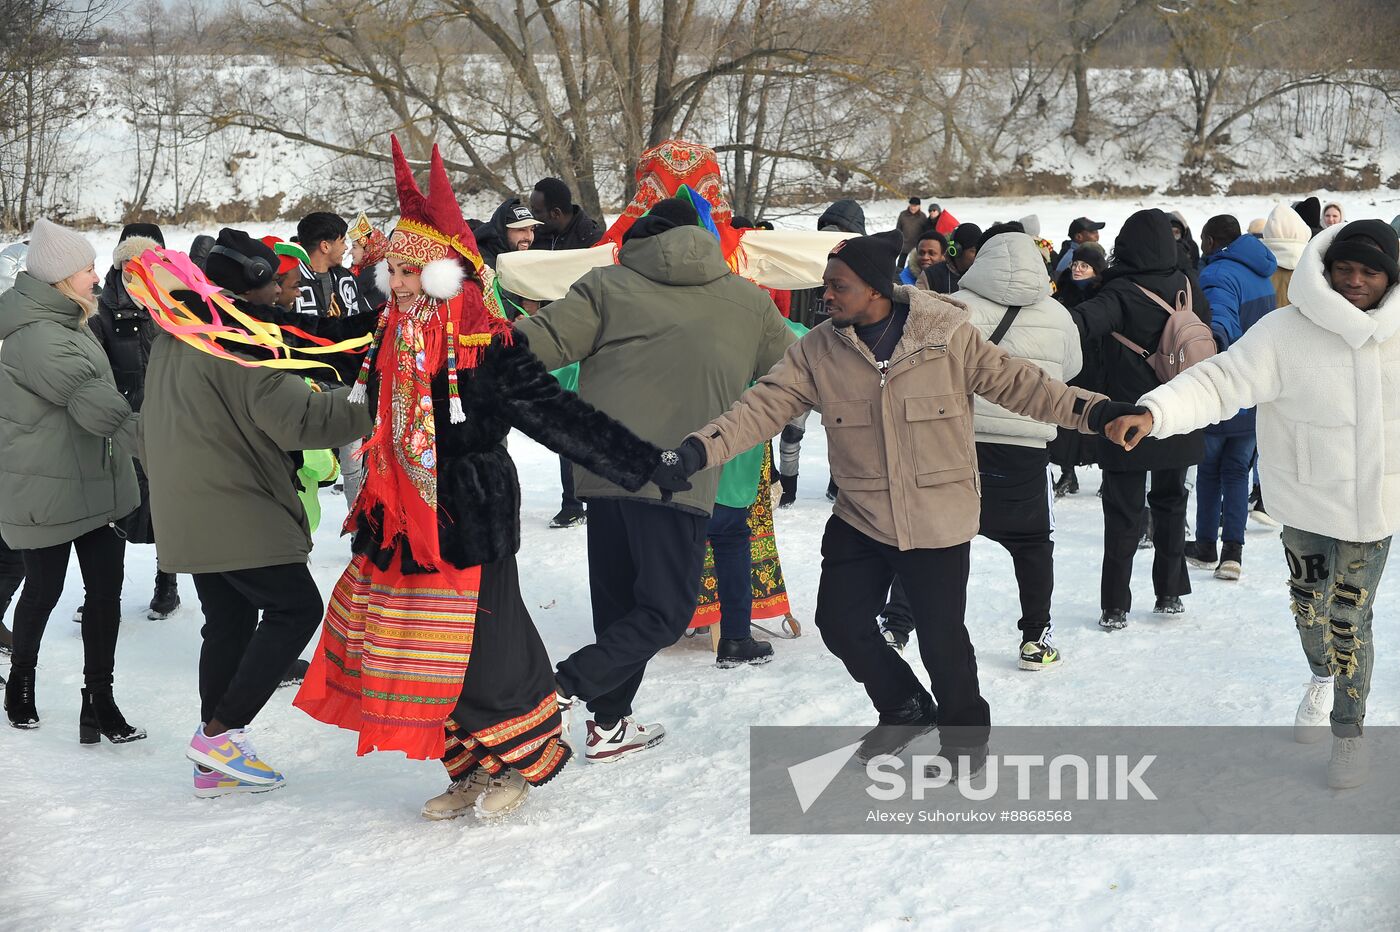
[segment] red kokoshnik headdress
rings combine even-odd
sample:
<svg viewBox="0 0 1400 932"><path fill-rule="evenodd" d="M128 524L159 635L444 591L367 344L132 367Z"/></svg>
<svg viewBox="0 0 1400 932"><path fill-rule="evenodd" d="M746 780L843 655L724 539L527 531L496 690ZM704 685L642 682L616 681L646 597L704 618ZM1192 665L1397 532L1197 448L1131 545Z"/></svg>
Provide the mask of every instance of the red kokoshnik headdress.
<svg viewBox="0 0 1400 932"><path fill-rule="evenodd" d="M438 546L436 429L431 381L446 364L450 423L466 421L458 383L458 371L475 368L493 339L510 340L510 325L499 312L493 312L483 295L493 295L475 238L465 222L436 145L432 149L427 197L421 192L396 137L390 137L401 217L389 241L387 257L421 270L422 294L407 308L393 294L380 315L373 341L351 392L351 401L365 402L369 374L375 367L380 375L375 425L361 452L366 468L365 481L345 526L353 531L359 514L382 524L381 545L387 549L401 535L410 541L415 562L434 569L441 559Z"/></svg>

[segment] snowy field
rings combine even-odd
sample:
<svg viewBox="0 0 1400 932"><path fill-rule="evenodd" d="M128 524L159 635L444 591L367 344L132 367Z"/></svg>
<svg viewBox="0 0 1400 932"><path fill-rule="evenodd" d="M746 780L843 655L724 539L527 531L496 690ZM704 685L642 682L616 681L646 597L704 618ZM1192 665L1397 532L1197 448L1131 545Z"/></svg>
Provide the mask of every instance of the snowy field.
<svg viewBox="0 0 1400 932"><path fill-rule="evenodd" d="M808 628L801 640L778 642L776 662L758 669L717 670L702 639L684 640L654 660L636 708L670 732L660 747L609 769L578 760L504 823L424 822L417 809L446 785L442 766L385 754L356 759L353 735L315 722L290 706L292 690L278 691L253 728L259 749L288 779L276 794L205 801L194 799L183 748L196 724L199 614L189 578L180 578L185 607L167 621L145 621L154 564L153 547L128 549L116 692L129 719L149 730L149 740L126 746L79 747L76 737L82 646L69 617L81 598L76 560L44 645L37 691L43 728L28 733L0 727L0 927L6 930L260 928L353 930L520 925L546 929L1269 928L1395 928L1400 922L1400 841L1393 836L1327 837L970 836L756 837L748 835L747 725L754 724L867 724L873 719L866 697L825 650L812 626L820 535L827 516L824 435L814 428L805 444L798 504L779 514L777 531L796 613ZM1015 591L1010 560L996 545L975 541L968 615L995 724L1289 724L1308 675L1287 607L1282 552L1275 533L1250 525L1242 581L1224 584L1195 569L1187 614L1168 620L1150 614L1150 554L1139 555L1130 627L1108 635L1096 627L1101 519L1093 469L1081 471L1083 491L1057 504L1056 638L1066 658L1059 670L1033 673L1018 670ZM558 503L556 458L519 434L510 439L524 486L522 577L527 602L555 659L590 640L584 531L545 528ZM1400 724L1394 592L1379 606L1371 724ZM336 536L344 499L327 489L312 569L327 594L347 560L347 543ZM1328 744L1297 748L1316 760L1320 785Z"/></svg>
<svg viewBox="0 0 1400 932"><path fill-rule="evenodd" d="M254 726L258 747L289 782L270 796L194 800L183 748L196 723L199 614L191 581L180 580L185 607L165 622L144 620L155 565L152 547L128 550L117 695L127 716L152 736L134 746L83 748L75 741L82 659L77 627L67 620L82 597L76 561L44 644L37 691L43 727L35 733L0 727L0 930L249 928L392 929L527 924L548 929L1263 928L1400 928L1400 839L1389 837L944 836L752 837L748 834L747 725L869 724L874 718L864 693L824 649L812 624L821 530L827 516L824 436L817 427L807 434L798 504L779 514L777 530L790 592L807 636L777 643L777 661L760 669L716 670L703 639L683 641L655 659L637 702L638 714L668 726L663 746L610 769L576 762L503 824L423 822L418 807L446 784L441 765L380 754L357 760L352 737L291 709L291 690L280 691ZM1010 560L997 545L975 541L968 615L995 724L1290 724L1308 674L1288 609L1278 534L1250 525L1242 581L1224 584L1195 569L1187 615L1168 620L1150 614L1150 555L1138 558L1135 611L1126 630L1108 635L1097 629L1101 527L1096 470L1081 471L1082 492L1057 504L1056 639L1066 659L1059 670L1033 674L1017 669L1016 595ZM555 659L591 640L583 531L545 528L558 506L557 459L518 434L510 439L524 488L522 579L527 603ZM1212 213L1233 212L1244 222L1267 213L1273 198L1035 201L1045 236L1058 242L1075 215L1107 221L1106 245L1128 214L1146 205L1181 209L1195 231ZM1400 725L1394 592L1384 585L1376 619L1377 663L1369 708L1371 724ZM347 543L336 536L345 502L328 490L312 566L326 595L348 559ZM947 201L944 208L981 225L1030 213L1023 201ZM1374 192L1340 196L1348 218L1400 214L1400 193ZM891 226L901 202L865 204L872 231ZM112 229L92 233L102 272L118 234ZM781 219L782 226L811 229L819 209ZM196 229L169 229L170 246L186 249ZM1316 760L1320 782L1328 744L1298 747ZM254 234L294 232L281 223L245 227Z"/></svg>

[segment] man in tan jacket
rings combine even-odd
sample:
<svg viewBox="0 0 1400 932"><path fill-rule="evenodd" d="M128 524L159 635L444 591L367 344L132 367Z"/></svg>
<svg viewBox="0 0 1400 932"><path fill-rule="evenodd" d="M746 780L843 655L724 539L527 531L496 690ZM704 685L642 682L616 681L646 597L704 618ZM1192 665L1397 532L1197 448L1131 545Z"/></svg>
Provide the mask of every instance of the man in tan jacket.
<svg viewBox="0 0 1400 932"><path fill-rule="evenodd" d="M727 411L663 456L678 460L680 473L716 466L776 434L795 416L811 408L820 410L827 435L831 473L840 491L824 535L816 622L826 645L866 689L879 714L880 726L868 734L857 759L898 752L915 734L938 724L945 749L971 749L974 759L983 757L991 716L979 688L974 650L964 620L971 539L978 533L980 506L970 395L977 394L1012 412L1086 432L1100 428L1117 410L1102 396L1055 381L1033 362L1011 356L981 336L963 305L929 292L892 284L899 241L895 232L846 240L830 253L824 276L824 302L831 318L805 336ZM932 679L933 697L881 635L874 620L896 573L903 579L914 611L922 660Z"/></svg>

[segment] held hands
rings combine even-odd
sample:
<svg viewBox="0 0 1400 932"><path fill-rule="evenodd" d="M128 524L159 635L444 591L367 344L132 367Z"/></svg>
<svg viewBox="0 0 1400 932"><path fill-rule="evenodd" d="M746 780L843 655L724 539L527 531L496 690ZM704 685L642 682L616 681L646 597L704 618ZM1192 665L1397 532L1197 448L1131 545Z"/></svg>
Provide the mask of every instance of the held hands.
<svg viewBox="0 0 1400 932"><path fill-rule="evenodd" d="M687 491L692 488L689 477L704 468L707 457L703 447L693 439L687 439L674 450L663 450L660 455L659 462L652 475L651 480L661 491L661 500L668 503L671 499L673 493Z"/></svg>
<svg viewBox="0 0 1400 932"><path fill-rule="evenodd" d="M1149 435L1155 421L1148 409L1138 405L1103 400L1089 412L1088 426L1129 452Z"/></svg>

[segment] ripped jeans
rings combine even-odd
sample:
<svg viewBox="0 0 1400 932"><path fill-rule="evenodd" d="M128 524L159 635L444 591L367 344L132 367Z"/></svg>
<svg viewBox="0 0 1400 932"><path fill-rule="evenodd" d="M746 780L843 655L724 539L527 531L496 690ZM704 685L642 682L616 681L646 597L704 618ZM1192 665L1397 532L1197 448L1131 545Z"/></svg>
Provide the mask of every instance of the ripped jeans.
<svg viewBox="0 0 1400 932"><path fill-rule="evenodd" d="M1373 664L1372 627L1374 598L1388 557L1390 538L1372 542L1347 542L1286 526L1281 534L1288 566L1292 610L1307 659L1315 676L1334 676L1334 707L1330 717L1333 735L1343 737L1361 735Z"/></svg>

